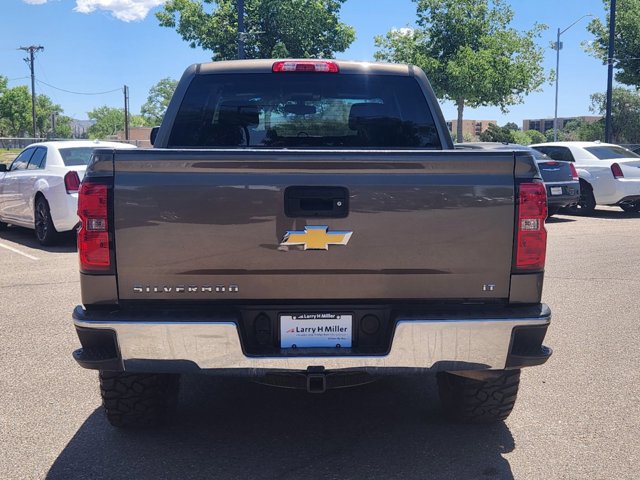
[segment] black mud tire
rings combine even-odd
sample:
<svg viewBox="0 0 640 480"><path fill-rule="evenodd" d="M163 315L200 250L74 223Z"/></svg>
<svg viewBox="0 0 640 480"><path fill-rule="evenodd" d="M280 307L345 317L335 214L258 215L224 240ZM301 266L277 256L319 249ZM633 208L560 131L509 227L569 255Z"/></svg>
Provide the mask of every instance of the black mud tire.
<svg viewBox="0 0 640 480"><path fill-rule="evenodd" d="M4 222L0 221L0 231L3 231L7 229L8 228L8 224Z"/></svg>
<svg viewBox="0 0 640 480"><path fill-rule="evenodd" d="M559 212L559 208L557 207L548 207L548 211L547 218L549 218L555 215Z"/></svg>
<svg viewBox="0 0 640 480"><path fill-rule="evenodd" d="M495 377L484 381L477 380L460 376L446 372L438 372L437 379L440 398L445 413L451 420L460 423L488 424L505 420L511 412L515 404L520 380L520 370L506 370Z"/></svg>
<svg viewBox="0 0 640 480"><path fill-rule="evenodd" d="M635 203L620 205L619 205L622 210L627 213L639 213L640 211L640 201Z"/></svg>
<svg viewBox="0 0 640 480"><path fill-rule="evenodd" d="M596 207L596 202L591 185L581 180L580 185L581 192L579 200L577 204L566 208L567 214L585 216L593 214Z"/></svg>
<svg viewBox="0 0 640 480"><path fill-rule="evenodd" d="M99 377L102 402L107 419L112 426L123 428L148 428L164 424L177 405L177 401L179 389L179 375L171 374L130 374L126 373L101 371Z"/></svg>
<svg viewBox="0 0 640 480"><path fill-rule="evenodd" d="M43 196L38 196L35 201L34 210L34 225L36 238L41 245L46 246L50 246L55 244L58 238L58 234L53 223L48 202Z"/></svg>

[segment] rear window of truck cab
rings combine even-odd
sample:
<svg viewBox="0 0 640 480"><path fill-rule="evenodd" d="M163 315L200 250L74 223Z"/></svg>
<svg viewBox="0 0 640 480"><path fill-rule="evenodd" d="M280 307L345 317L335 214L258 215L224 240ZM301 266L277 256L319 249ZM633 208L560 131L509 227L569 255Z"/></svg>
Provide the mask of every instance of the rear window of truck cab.
<svg viewBox="0 0 640 480"><path fill-rule="evenodd" d="M441 145L433 117L425 96L415 78L406 76L350 74L285 73L281 74L212 74L195 76L188 89L177 114L169 140L169 148L241 147L296 148L413 148L440 149Z"/></svg>

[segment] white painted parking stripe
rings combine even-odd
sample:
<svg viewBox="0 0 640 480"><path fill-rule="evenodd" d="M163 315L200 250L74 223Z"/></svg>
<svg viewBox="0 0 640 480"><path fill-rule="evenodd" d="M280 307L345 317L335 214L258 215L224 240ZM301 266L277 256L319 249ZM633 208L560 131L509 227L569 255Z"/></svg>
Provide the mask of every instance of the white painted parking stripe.
<svg viewBox="0 0 640 480"><path fill-rule="evenodd" d="M18 254L28 258L32 260L39 260L39 258L23 252L19 250L4 244L0 243L0 247L4 248Z"/></svg>

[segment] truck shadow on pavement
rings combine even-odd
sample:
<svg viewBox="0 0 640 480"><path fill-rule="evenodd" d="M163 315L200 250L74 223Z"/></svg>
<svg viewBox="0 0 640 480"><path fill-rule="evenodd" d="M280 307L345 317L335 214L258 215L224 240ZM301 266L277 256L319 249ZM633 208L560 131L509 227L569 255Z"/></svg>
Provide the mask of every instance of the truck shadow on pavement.
<svg viewBox="0 0 640 480"><path fill-rule="evenodd" d="M38 243L33 230L16 226L9 226L6 230L0 231L0 241L4 240L18 244L30 248L48 252L59 253L68 253L77 251L76 240L76 234L75 230L67 232L59 233L56 244L52 246L44 246Z"/></svg>
<svg viewBox="0 0 640 480"><path fill-rule="evenodd" d="M179 409L172 423L160 429L124 431L109 427L100 409L92 413L49 469L47 480L88 478L131 479L258 479L394 479L513 479L510 464L502 456L515 448L511 433L503 422L490 426L458 425L447 423L441 415L433 376L394 377L356 388L330 391L320 395L259 385L244 379L189 376L183 378Z"/></svg>
<svg viewBox="0 0 640 480"><path fill-rule="evenodd" d="M595 211L588 215L588 217L597 218L601 218L614 219L618 218L623 219L636 218L640 219L640 213L634 212L624 212L623 210L615 208L617 209L596 209Z"/></svg>
<svg viewBox="0 0 640 480"><path fill-rule="evenodd" d="M572 217L562 216L553 216L551 217L547 217L545 221L545 223L552 223L550 224L557 223L567 223L574 222L577 220L576 219Z"/></svg>

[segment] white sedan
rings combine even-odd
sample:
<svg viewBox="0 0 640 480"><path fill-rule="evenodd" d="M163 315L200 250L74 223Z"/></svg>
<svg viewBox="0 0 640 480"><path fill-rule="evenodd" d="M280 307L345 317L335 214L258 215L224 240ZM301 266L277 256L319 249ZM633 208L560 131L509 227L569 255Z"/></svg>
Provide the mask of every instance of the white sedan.
<svg viewBox="0 0 640 480"><path fill-rule="evenodd" d="M574 162L580 181L581 196L578 204L575 208L575 213L589 214L594 210L597 204L613 206L618 206L627 212L640 212L640 155L618 145L596 142L555 142L530 145L555 160L562 160Z"/></svg>
<svg viewBox="0 0 640 480"><path fill-rule="evenodd" d="M74 229L79 221L77 214L77 200L79 187L93 150L97 148L130 149L136 146L121 143L94 141L53 141L29 145L15 159L8 168L5 164L0 164L0 230L4 229L10 224L34 229L38 241L43 245L50 245L56 242L57 233Z"/></svg>

